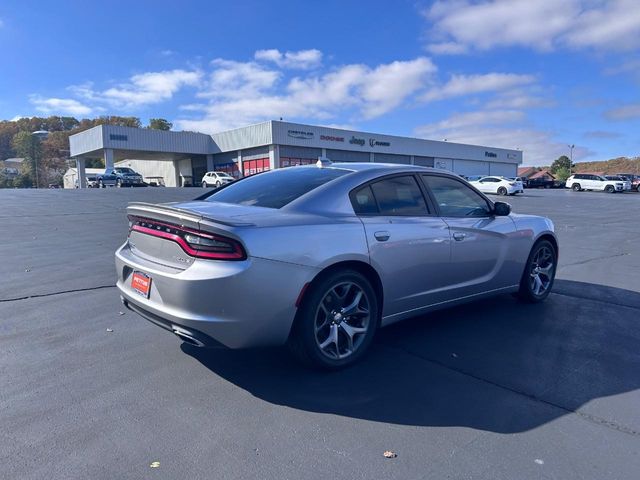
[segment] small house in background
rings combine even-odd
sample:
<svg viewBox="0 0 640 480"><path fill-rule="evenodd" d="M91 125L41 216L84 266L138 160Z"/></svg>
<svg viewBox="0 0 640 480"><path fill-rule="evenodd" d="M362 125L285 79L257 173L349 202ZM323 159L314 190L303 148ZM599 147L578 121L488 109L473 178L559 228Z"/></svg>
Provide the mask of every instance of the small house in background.
<svg viewBox="0 0 640 480"><path fill-rule="evenodd" d="M522 178L523 179L527 179L531 177L533 175L540 171L540 167L519 167L517 170L517 176Z"/></svg>
<svg viewBox="0 0 640 480"><path fill-rule="evenodd" d="M4 160L0 161L0 173L4 174L8 178L13 179L19 175L21 166L25 158L9 158Z"/></svg>

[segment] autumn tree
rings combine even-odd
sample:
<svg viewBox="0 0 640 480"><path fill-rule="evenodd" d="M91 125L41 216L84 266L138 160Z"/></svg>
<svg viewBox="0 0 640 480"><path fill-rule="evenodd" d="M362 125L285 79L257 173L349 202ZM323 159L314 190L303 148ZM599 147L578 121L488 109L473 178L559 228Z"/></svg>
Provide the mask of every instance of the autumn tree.
<svg viewBox="0 0 640 480"><path fill-rule="evenodd" d="M148 128L151 129L162 130L167 131L171 129L173 125L172 123L163 118L152 118L149 120L149 124Z"/></svg>
<svg viewBox="0 0 640 480"><path fill-rule="evenodd" d="M38 170L42 155L42 146L39 138L27 131L22 131L13 136L12 143L13 150L18 158L23 158L21 175L28 177L33 185L40 183Z"/></svg>

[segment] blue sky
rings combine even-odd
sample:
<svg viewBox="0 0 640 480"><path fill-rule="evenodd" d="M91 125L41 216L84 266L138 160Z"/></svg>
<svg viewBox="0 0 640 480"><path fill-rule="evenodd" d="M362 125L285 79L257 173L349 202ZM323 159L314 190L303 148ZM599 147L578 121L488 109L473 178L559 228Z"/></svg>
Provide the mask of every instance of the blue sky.
<svg viewBox="0 0 640 480"><path fill-rule="evenodd" d="M224 1L169 1L49 2L4 0L0 5L0 119L52 114L77 116L125 115L168 118L176 129L212 132L281 117L286 120L394 134L522 149L526 164L548 164L575 144L574 157L577 161L640 155L640 6L637 0L457 0L445 2L321 1L294 2Z"/></svg>

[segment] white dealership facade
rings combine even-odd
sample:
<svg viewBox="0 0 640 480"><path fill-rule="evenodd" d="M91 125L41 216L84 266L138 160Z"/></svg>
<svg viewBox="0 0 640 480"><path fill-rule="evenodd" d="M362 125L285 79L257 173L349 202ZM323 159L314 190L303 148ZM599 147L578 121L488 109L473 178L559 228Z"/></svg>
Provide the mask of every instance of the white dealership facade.
<svg viewBox="0 0 640 480"><path fill-rule="evenodd" d="M515 176L522 159L522 151L364 132L278 121L268 121L211 135L193 132L176 132L103 125L70 136L71 156L76 159L79 178L84 179L86 159L102 158L107 168L116 165L129 166L146 177L162 176L167 186L199 185L204 172L215 170L227 172L238 178L268 170L316 162L319 157L326 157L335 162L369 162L422 165L451 171L463 175L486 175Z"/></svg>

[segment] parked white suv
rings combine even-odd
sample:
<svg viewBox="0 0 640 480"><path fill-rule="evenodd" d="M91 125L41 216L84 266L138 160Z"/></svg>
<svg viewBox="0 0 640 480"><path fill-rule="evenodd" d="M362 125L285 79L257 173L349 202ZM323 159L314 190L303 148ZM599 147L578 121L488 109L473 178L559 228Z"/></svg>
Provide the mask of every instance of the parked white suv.
<svg viewBox="0 0 640 480"><path fill-rule="evenodd" d="M203 176L202 183L202 188L212 187L212 186L217 188L221 186L232 182L235 180L232 176L225 172L221 172L211 171L213 172L208 172Z"/></svg>
<svg viewBox="0 0 640 480"><path fill-rule="evenodd" d="M620 192L624 192L624 182L620 180L607 180L606 178L593 174L574 174L567 179L565 186L575 191L589 190L598 191L605 191L609 193Z"/></svg>

